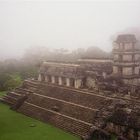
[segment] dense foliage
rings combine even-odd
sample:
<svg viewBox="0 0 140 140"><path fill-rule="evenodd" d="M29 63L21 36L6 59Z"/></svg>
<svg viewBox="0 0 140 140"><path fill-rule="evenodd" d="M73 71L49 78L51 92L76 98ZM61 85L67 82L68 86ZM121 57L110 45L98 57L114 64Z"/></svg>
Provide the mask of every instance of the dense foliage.
<svg viewBox="0 0 140 140"><path fill-rule="evenodd" d="M0 62L0 91L9 90L13 89L17 87L21 84L23 80L27 78L36 77L37 75L37 67L36 67L33 65L29 65L29 64L24 62L21 60L6 60L2 62Z"/></svg>

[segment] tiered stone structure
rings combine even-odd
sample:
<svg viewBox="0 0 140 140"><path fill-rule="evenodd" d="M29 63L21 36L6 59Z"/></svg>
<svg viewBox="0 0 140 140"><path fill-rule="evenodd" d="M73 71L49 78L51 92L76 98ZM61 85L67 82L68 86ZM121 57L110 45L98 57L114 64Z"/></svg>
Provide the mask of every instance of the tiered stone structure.
<svg viewBox="0 0 140 140"><path fill-rule="evenodd" d="M137 47L137 41L134 35L131 35L127 34L125 35L119 35L114 43L113 54L113 62L114 60L113 69L113 74L116 75L120 76L125 84L130 85L139 85L140 83L140 51Z"/></svg>
<svg viewBox="0 0 140 140"><path fill-rule="evenodd" d="M16 89L12 92L9 92L5 98L3 98L4 102L5 102L11 105L11 108L26 115L27 115L51 124L64 130L70 132L79 136L84 140L91 140L94 136L98 137L98 140L111 140L111 133L114 133L119 136L120 135L128 139L135 140L135 139L139 140L140 136L140 126L139 113L140 109L139 108L140 104L139 100L130 99L124 98L120 99L119 97L114 97L107 95L100 94L94 91L87 91L69 87L56 85L51 83L42 82L31 80L26 80L22 86L22 87Z"/></svg>
<svg viewBox="0 0 140 140"><path fill-rule="evenodd" d="M82 59L78 60L77 64L69 64L50 62L44 62L41 66L39 74L38 80L25 80L22 86L7 94L2 100L7 103L11 105L11 108L26 115L30 116L63 129L79 136L84 140L92 140L95 135L98 140L111 140L111 133L116 134L118 140L122 140L126 139L133 140L140 140L140 97L132 95L124 96L128 93L117 93L113 89L112 92L103 90L101 92L99 84L107 85L114 87L115 76L116 75L127 85L126 89L131 85L138 85L139 81L139 67L138 63L139 57L139 51L137 50L135 45L136 41L135 37L132 35L119 35L115 43L115 46L113 52L114 57L113 61L105 59L91 59L93 60L86 59ZM118 90L121 87L117 87Z"/></svg>

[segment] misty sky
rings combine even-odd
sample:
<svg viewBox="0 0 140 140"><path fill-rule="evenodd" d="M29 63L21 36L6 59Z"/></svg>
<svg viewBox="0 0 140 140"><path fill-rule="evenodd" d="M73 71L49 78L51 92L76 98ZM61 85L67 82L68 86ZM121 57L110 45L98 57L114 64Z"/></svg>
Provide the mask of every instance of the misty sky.
<svg viewBox="0 0 140 140"><path fill-rule="evenodd" d="M0 0L0 58L14 57L22 55L25 49L29 47L36 46L44 46L54 48L64 48L73 49L83 47L81 48L86 48L90 46L98 46L103 49L109 51L111 50L112 42L111 37L118 32L120 32L128 28L140 28L140 0L104 0L82 1L78 0L76 1L72 0L60 1L53 0L53 1L34 0L26 1L22 0L16 1L9 0L4 1Z"/></svg>

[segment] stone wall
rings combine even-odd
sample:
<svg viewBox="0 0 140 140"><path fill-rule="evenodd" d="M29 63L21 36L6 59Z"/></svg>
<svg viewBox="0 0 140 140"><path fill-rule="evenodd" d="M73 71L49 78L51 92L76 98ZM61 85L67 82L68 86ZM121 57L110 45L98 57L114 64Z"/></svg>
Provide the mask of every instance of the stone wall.
<svg viewBox="0 0 140 140"><path fill-rule="evenodd" d="M93 89L97 87L95 78L93 78L89 76L86 78L86 87L90 89Z"/></svg>
<svg viewBox="0 0 140 140"><path fill-rule="evenodd" d="M132 55L123 55L123 61L127 61L131 62L132 60Z"/></svg>
<svg viewBox="0 0 140 140"><path fill-rule="evenodd" d="M127 50L132 50L133 48L133 43L125 43L124 48L127 52Z"/></svg>
<svg viewBox="0 0 140 140"><path fill-rule="evenodd" d="M120 60L119 59L119 55L118 54L114 54L114 61Z"/></svg>
<svg viewBox="0 0 140 140"><path fill-rule="evenodd" d="M135 78L131 79L123 79L123 81L125 84L132 85L136 85L140 83L140 78Z"/></svg>
<svg viewBox="0 0 140 140"><path fill-rule="evenodd" d="M123 73L123 75L132 75L133 74L132 71L132 67L123 67L122 71Z"/></svg>
<svg viewBox="0 0 140 140"><path fill-rule="evenodd" d="M118 74L119 70L118 72L118 67L117 66L113 66L113 74Z"/></svg>
<svg viewBox="0 0 140 140"><path fill-rule="evenodd" d="M136 67L135 68L134 73L138 75L140 75L140 67L138 66Z"/></svg>
<svg viewBox="0 0 140 140"><path fill-rule="evenodd" d="M85 106L91 108L97 108L97 109L103 106L103 104L107 102L105 97L92 93L88 93L83 91L80 91L68 88L60 87L49 85L46 84L45 86L41 86L39 87L39 91L35 91L42 95L46 95L47 96L52 97L63 100L70 102L71 102Z"/></svg>
<svg viewBox="0 0 140 140"><path fill-rule="evenodd" d="M94 115L95 117L96 110L93 110L89 108L83 107L85 106L80 106L76 104L74 104L71 102L67 102L63 100L59 100L56 98L51 98L47 96L42 96L38 94L31 94L27 97L29 98L25 101L31 103L44 108L55 111L68 116L76 118L80 120L82 120L86 122L92 123L93 121Z"/></svg>
<svg viewBox="0 0 140 140"><path fill-rule="evenodd" d="M140 62L140 54L135 54L135 60L138 61L139 60Z"/></svg>

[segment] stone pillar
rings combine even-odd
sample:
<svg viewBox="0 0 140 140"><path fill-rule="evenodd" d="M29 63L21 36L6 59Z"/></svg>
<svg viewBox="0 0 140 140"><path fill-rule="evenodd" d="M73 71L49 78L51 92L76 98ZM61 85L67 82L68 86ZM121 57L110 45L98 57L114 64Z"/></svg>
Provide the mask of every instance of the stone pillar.
<svg viewBox="0 0 140 140"><path fill-rule="evenodd" d="M136 132L138 133L138 140L140 140L140 131Z"/></svg>
<svg viewBox="0 0 140 140"><path fill-rule="evenodd" d="M62 85L62 77L58 77L58 85Z"/></svg>
<svg viewBox="0 0 140 140"><path fill-rule="evenodd" d="M39 74L38 79L38 81L42 81L42 77L41 74Z"/></svg>
<svg viewBox="0 0 140 140"><path fill-rule="evenodd" d="M77 89L81 87L82 80L80 79L75 79L75 83L73 84L75 84L75 88L77 88Z"/></svg>
<svg viewBox="0 0 140 140"><path fill-rule="evenodd" d="M53 83L54 85L55 81L55 77L53 76L51 76L51 83Z"/></svg>
<svg viewBox="0 0 140 140"><path fill-rule="evenodd" d="M47 75L45 75L45 82L49 82L49 79Z"/></svg>
<svg viewBox="0 0 140 140"><path fill-rule="evenodd" d="M69 88L70 84L70 78L66 78L66 86L68 86Z"/></svg>
<svg viewBox="0 0 140 140"><path fill-rule="evenodd" d="M105 80L106 76L106 73L104 71L102 74Z"/></svg>

